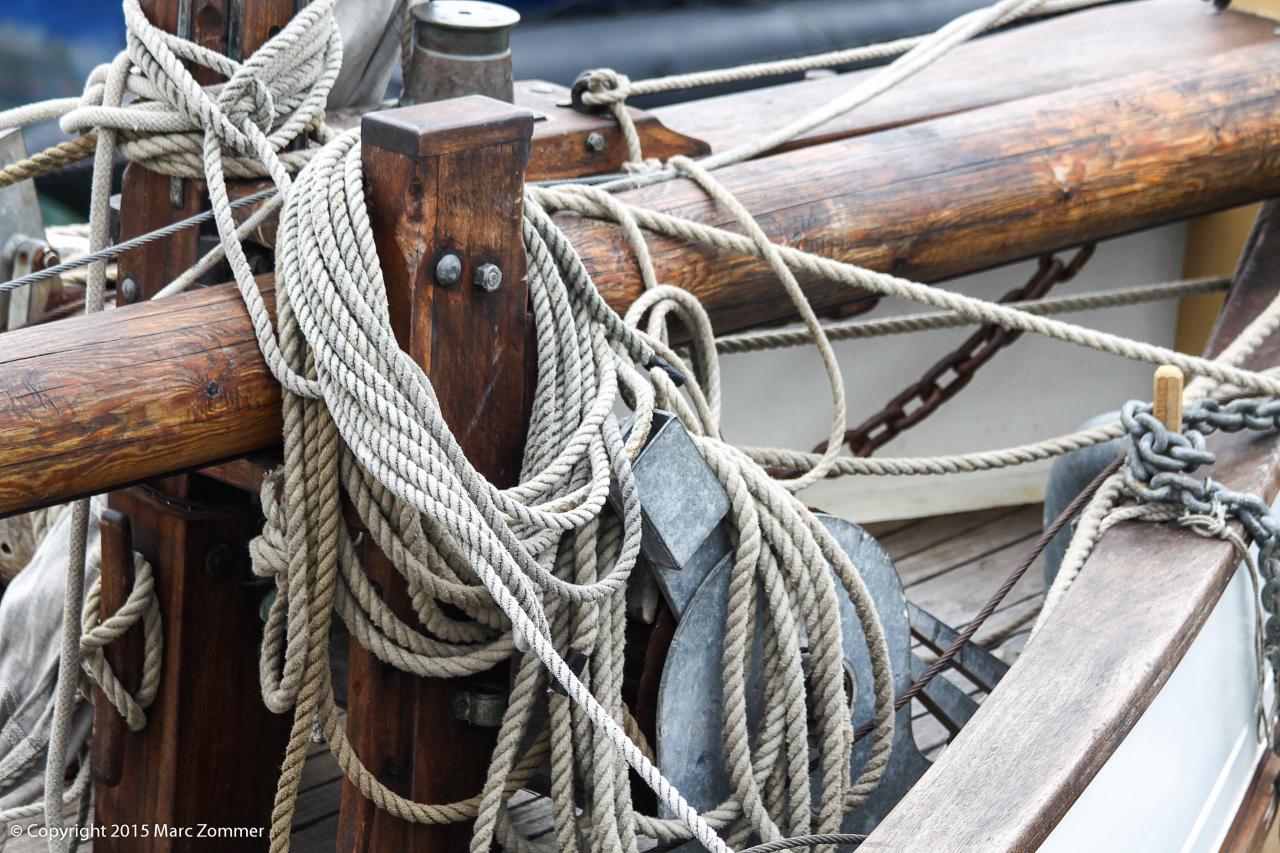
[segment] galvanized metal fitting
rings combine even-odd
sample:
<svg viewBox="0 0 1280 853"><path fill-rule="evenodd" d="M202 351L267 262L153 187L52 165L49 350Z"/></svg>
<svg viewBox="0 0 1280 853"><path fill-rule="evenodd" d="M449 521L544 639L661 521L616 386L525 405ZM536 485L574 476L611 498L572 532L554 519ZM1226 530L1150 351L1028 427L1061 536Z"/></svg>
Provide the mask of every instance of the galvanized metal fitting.
<svg viewBox="0 0 1280 853"><path fill-rule="evenodd" d="M438 284L446 286L453 286L460 280L462 272L462 262L458 255L453 253L444 254L438 261L435 270L435 277Z"/></svg>
<svg viewBox="0 0 1280 853"><path fill-rule="evenodd" d="M508 696L496 687L489 685L477 684L455 693L453 700L453 710L455 718L475 726L486 728L496 728L501 725L508 703Z"/></svg>
<svg viewBox="0 0 1280 853"><path fill-rule="evenodd" d="M401 104L415 104L474 94L484 95L511 103L514 99L510 43L510 30L521 20L518 12L506 6L479 0L429 0L412 4L409 10L414 23L414 43L413 54L401 99Z"/></svg>
<svg viewBox="0 0 1280 853"><path fill-rule="evenodd" d="M598 132L592 132L586 137L585 144L587 150L595 153L599 153L603 151L605 147L606 141L603 135Z"/></svg>
<svg viewBox="0 0 1280 853"><path fill-rule="evenodd" d="M495 292L500 288L502 281L502 271L497 265L490 263L485 263L478 266L475 270L473 280L475 287L487 292Z"/></svg>
<svg viewBox="0 0 1280 853"><path fill-rule="evenodd" d="M120 283L119 294L121 301L127 304L131 304L138 301L140 294L140 288L137 282L131 277L127 277Z"/></svg>

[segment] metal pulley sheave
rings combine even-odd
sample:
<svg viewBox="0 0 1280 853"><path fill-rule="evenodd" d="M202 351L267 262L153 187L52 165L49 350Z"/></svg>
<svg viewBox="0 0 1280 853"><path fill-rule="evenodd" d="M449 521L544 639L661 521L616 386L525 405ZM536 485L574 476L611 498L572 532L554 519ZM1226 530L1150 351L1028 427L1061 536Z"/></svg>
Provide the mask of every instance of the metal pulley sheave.
<svg viewBox="0 0 1280 853"><path fill-rule="evenodd" d="M663 600L676 621L663 665L654 709L657 765L696 810L714 808L733 794L724 756L723 653L730 579L735 555L725 521L730 509L728 496L679 420L669 413L656 412L651 435L633 464L644 517L642 556L628 588L629 616L652 624ZM895 695L901 695L925 666L911 651L912 631L936 648L954 642L955 632L906 600L899 576L885 550L861 527L830 515L818 517L855 565L873 600L888 645ZM865 833L875 826L930 766L913 740L910 702L896 711L893 747L882 781L869 800L844 818L843 831ZM868 645L852 603L836 578L845 672L855 699L852 711L855 730L872 720L874 708L873 673ZM950 729L957 730L978 707L964 691L944 678L933 678L920 698ZM754 733L768 700L760 688L763 653L761 635L757 631L746 672L748 728ZM966 646L956 665L988 690L1004 674L1004 664L976 647ZM857 777L872 747L869 737L856 741L850 764L851 779ZM695 853L703 848L694 840L676 848L683 853ZM811 747L811 768L819 765L817 750Z"/></svg>

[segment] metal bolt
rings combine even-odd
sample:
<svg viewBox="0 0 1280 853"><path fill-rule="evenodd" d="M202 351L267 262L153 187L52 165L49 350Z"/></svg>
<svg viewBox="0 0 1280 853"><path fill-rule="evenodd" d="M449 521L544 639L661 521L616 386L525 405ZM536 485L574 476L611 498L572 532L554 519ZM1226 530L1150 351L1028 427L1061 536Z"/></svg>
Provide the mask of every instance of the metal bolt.
<svg viewBox="0 0 1280 853"><path fill-rule="evenodd" d="M235 560L230 546L225 543L218 543L207 551L205 557L205 570L208 575L214 577L223 576L229 574L234 565Z"/></svg>
<svg viewBox="0 0 1280 853"><path fill-rule="evenodd" d="M606 141L603 135L598 132L592 132L586 137L585 144L588 150L595 153L599 153L603 151L605 147Z"/></svg>
<svg viewBox="0 0 1280 853"><path fill-rule="evenodd" d="M494 292L500 288L502 280L502 271L496 264L486 263L476 267L473 280L476 287L488 292Z"/></svg>
<svg viewBox="0 0 1280 853"><path fill-rule="evenodd" d="M125 303L134 303L139 299L140 293L140 287L134 279L130 278L126 278L120 283L119 294Z"/></svg>
<svg viewBox="0 0 1280 853"><path fill-rule="evenodd" d="M437 264L435 272L437 283L447 286L451 286L457 283L460 279L462 271L462 261L456 254L450 253L441 257Z"/></svg>

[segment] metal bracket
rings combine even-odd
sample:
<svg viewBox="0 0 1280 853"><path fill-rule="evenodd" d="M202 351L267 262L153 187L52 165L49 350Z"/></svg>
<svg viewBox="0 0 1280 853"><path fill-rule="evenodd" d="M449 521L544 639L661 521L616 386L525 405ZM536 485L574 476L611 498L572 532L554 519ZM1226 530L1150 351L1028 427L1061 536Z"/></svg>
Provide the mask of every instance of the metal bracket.
<svg viewBox="0 0 1280 853"><path fill-rule="evenodd" d="M656 606L655 586L678 619L659 688L656 747L659 767L695 808L710 809L731 792L724 766L721 722L723 714L720 673L733 547L725 522L730 508L728 496L679 420L669 413L658 412L649 439L633 464L643 512L644 533L641 550L651 580L634 574L629 604L645 613ZM864 529L825 514L820 519L858 568L872 596L888 639L896 693L906 690L912 678L910 627L902 584L887 554ZM864 832L880 820L929 766L914 743L909 704L897 712L894 747L888 770L873 798L845 820L845 831ZM842 645L848 673L858 687L854 710L855 726L872 719L874 708L871 661L856 613L847 597L841 596ZM763 653L758 636L748 671L749 684L759 684ZM748 720L757 725L765 698L749 687ZM865 739L855 746L851 767L856 770L867 760L871 743ZM695 841L677 848L684 853L701 850Z"/></svg>
<svg viewBox="0 0 1280 853"><path fill-rule="evenodd" d="M44 269L59 262L57 252L46 242L41 211L33 182L27 180L0 189L0 281L13 280L31 272ZM61 284L56 280L50 280L6 293L0 293L0 330L19 328L37 320L43 312L51 295ZM0 166L12 164L26 158L27 151L21 130L0 131Z"/></svg>

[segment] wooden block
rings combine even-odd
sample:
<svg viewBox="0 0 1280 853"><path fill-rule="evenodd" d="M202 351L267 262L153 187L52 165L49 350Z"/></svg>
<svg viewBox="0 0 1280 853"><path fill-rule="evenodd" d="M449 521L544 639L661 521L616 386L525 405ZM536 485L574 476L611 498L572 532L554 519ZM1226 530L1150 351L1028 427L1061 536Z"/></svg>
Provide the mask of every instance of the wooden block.
<svg viewBox="0 0 1280 853"><path fill-rule="evenodd" d="M370 220L385 278L393 328L402 347L432 376L441 410L467 456L482 474L501 486L513 484L518 476L527 424L526 348L530 326L521 225L524 172L530 149L533 113L491 99L475 96L369 114L363 122L363 155ZM454 717L451 700L466 682L418 678L393 670L353 641L350 651L348 726L351 743L375 776L398 792L424 803L450 802L475 796L483 786L497 730L473 726ZM431 827L411 824L378 810L350 784L344 786L338 848L345 851L444 853L467 849L472 824ZM405 581L367 539L363 552L364 567L396 614L416 625ZM448 253L457 256L462 269L455 284L437 282L437 263ZM487 263L501 269L500 287L490 292L472 283L477 269Z"/></svg>
<svg viewBox="0 0 1280 853"><path fill-rule="evenodd" d="M1153 387L1153 413L1170 432L1180 433L1182 429L1182 404L1184 377L1181 370L1175 366L1166 364L1157 368L1154 374Z"/></svg>

